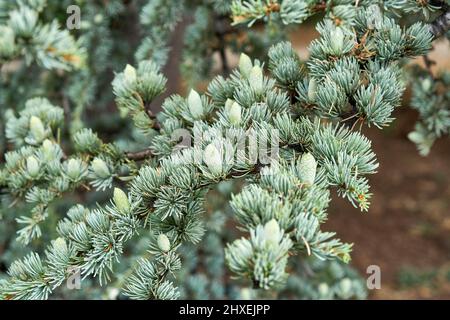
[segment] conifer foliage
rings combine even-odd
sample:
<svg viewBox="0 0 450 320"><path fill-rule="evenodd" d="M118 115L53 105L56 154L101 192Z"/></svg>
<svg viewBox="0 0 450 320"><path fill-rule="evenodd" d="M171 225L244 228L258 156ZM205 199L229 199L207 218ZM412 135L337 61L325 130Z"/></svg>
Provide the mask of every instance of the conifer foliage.
<svg viewBox="0 0 450 320"><path fill-rule="evenodd" d="M57 293L76 272L84 279L97 278L100 284L118 288L131 299L176 299L182 297L248 298L255 292L275 292L281 297L314 298L364 298L362 283L343 265L351 260L352 244L342 242L335 233L322 230L334 190L360 211L369 211L371 196L368 176L376 173L378 164L370 142L360 131L363 126L384 128L394 121L392 112L401 105L404 89L412 82L412 107L419 111L420 119L410 139L417 143L422 154L427 154L434 140L450 132L449 74L432 75L428 69L409 69L406 59L427 54L435 40L449 30L448 5L445 1L350 1L277 0L131 1L139 11L143 34L132 60L122 66L96 65L95 30L88 26L72 34L46 18L45 9L58 11L44 0L0 1L0 63L6 67L18 59L48 72L64 72L77 81L66 83L69 97L61 100L53 88L42 88L22 105L2 106L6 150L0 173L4 219L12 213L18 228L16 241L10 233L8 242L16 242L29 253L12 259L6 276L0 282L0 299L46 299ZM107 138L81 119L86 106L101 93L101 76L110 67L116 72L111 87L118 113L133 126L141 151ZM185 96L174 94L165 99L159 112L154 111L155 99L165 92L167 80L162 71L170 52L169 37L186 16L191 21L184 34L181 69L190 86L209 77L206 91L190 89ZM319 37L309 45L309 59L302 61L287 39L287 31L317 14ZM79 6L98 24L127 12L125 1L116 0L99 9L99 4L78 1ZM231 197L225 206L211 214L211 198L218 192ZM65 211L55 210L60 200L79 194L77 203ZM212 76L214 51L221 57L221 74ZM227 55L232 51L239 52L239 64L231 71ZM210 273L197 269L195 262L207 253L211 258L205 260ZM110 199L88 200L86 194L106 194ZM10 94L19 89L13 82L1 89ZM99 44L106 52L113 52L114 45L105 41ZM81 83L91 94L90 98L79 96ZM224 191L227 184L244 186ZM315 271L315 276L305 275L305 268ZM67 110L67 101L72 102L73 110ZM112 25L103 25L105 34ZM10 250L22 251L11 245ZM52 230L45 236L42 230Z"/></svg>

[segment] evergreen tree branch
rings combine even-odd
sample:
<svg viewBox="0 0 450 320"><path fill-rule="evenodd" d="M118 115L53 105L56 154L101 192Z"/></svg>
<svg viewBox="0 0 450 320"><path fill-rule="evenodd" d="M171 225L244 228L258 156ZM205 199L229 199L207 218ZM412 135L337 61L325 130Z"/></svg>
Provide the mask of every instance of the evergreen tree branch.
<svg viewBox="0 0 450 320"><path fill-rule="evenodd" d="M44 255L33 253L11 264L8 278L0 281L0 296L6 299L45 299L67 279L72 268L80 270L82 275L99 278L101 283L109 281L116 261L143 255L138 242L125 246L132 251L124 253L125 245L145 227L149 227L149 250L132 274L126 274L125 294L134 299L175 299L192 290L198 292L212 290L213 284L197 275L186 281L183 276L193 270L210 272L217 283L223 283L224 270L211 267L211 263L192 267L193 253L212 254L215 264L226 264L233 273L248 280L249 285L266 290L285 287L289 275L294 281L285 290L302 292L301 285L318 287L319 277L304 279L302 270L317 270L304 258L314 255L330 267L332 260L349 261L352 247L336 238L334 233L321 231L321 225L325 222L332 188L362 211L368 210L371 197L368 175L376 173L378 165L369 140L353 128L358 124L382 128L393 122L392 113L400 104L405 84L401 68L403 59L427 54L433 41L430 27L419 22L404 28L396 15L382 13L422 13L425 17L440 9L436 1L420 3L413 1L331 1L263 0L236 1L210 0L201 1L150 0L142 7L141 22L148 34L136 54L137 68L129 65L113 79L113 91L121 116L130 118L138 130L131 133L141 144L137 152L123 152L122 143L104 143L89 129L73 130L71 154L62 152L60 134L64 110L43 99L30 100L18 115L7 112L6 135L12 150L5 155L5 164L0 171L0 190L34 205L32 214L16 220L26 226L19 233L26 243L40 235L39 223L50 223L48 205L55 198L89 184L99 190L111 188L114 180L127 181L128 193L116 188L110 201L91 210L79 205L71 208L57 226L58 238L48 245ZM164 92L166 79L159 70L167 58L168 34L183 15L192 13L196 16L185 37L185 48L182 54L184 71L198 81L212 69L211 52L220 52L224 74L211 81L204 95L192 90L187 97L173 95L165 100L157 117L151 107L153 99ZM410 137L425 154L435 139L449 132L450 124L447 99L448 75L432 77L424 69L415 78L411 105L420 112L420 123ZM16 57L18 52L50 69L73 68L74 53L65 55L54 49L36 54L32 41L21 42L22 34L34 31L27 25L38 10L31 8L15 14L15 23L0 26L0 57ZM216 248L224 243L224 236L217 242L211 241L211 229L228 230L223 223L210 223L210 215L205 213L205 202L209 190L221 182L245 177L247 183L229 202L243 237L230 243L224 253ZM266 50L286 32L286 25L301 23L319 11L326 11L318 27L320 37L311 43L309 60L303 62L288 42L280 42ZM354 292L348 278L346 282L314 290L305 296L326 297L351 297ZM231 43L236 51L243 48L269 60L253 60L244 54L240 57L239 68L230 73L226 53ZM269 24L270 30L260 36L253 29L243 41L240 36L243 28L231 28L227 17L231 11L237 24ZM41 39L47 30L68 40L55 28L39 22L43 29L28 39ZM112 21L106 16L96 15L91 20L108 31ZM123 0L109 0L107 8L123 12ZM268 141L273 142L274 157L267 156ZM306 267L289 257L301 254ZM71 98L77 108L86 102ZM175 277L184 290L180 291L173 282ZM262 147L255 159L254 145ZM181 259L187 271L180 273ZM19 2L33 5L43 2ZM9 19L0 12L0 19Z"/></svg>

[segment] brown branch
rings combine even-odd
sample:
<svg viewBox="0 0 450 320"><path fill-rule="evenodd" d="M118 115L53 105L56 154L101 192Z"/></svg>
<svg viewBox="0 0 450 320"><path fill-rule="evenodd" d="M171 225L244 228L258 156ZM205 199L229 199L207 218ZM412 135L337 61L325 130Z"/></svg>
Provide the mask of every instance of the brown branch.
<svg viewBox="0 0 450 320"><path fill-rule="evenodd" d="M148 149L146 150L145 150L137 152L129 152L125 155L129 160L138 161L144 160L153 156L154 156L152 150Z"/></svg>

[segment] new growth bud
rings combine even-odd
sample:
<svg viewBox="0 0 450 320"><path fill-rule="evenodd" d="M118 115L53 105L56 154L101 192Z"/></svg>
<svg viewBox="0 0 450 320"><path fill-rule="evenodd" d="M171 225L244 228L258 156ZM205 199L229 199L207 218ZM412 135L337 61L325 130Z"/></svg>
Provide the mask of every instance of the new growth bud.
<svg viewBox="0 0 450 320"><path fill-rule="evenodd" d="M66 252L67 250L67 246L66 242L63 237L58 237L57 239L53 241L53 246L55 250L62 252Z"/></svg>
<svg viewBox="0 0 450 320"><path fill-rule="evenodd" d="M264 238L266 241L266 243L274 245L278 244L280 239L280 232L281 234L280 228L276 220L272 219L264 225Z"/></svg>
<svg viewBox="0 0 450 320"><path fill-rule="evenodd" d="M303 183L311 185L314 184L315 178L316 177L317 165L316 161L312 154L308 153L304 153L301 158L298 166L299 170L300 180Z"/></svg>
<svg viewBox="0 0 450 320"><path fill-rule="evenodd" d="M137 76L136 69L132 66L128 64L127 64L124 70L124 79L127 85L132 85L136 82L137 78Z"/></svg>
<svg viewBox="0 0 450 320"><path fill-rule="evenodd" d="M225 106L228 117L230 123L234 125L238 125L241 121L241 106L236 102L232 100L228 99Z"/></svg>
<svg viewBox="0 0 450 320"><path fill-rule="evenodd" d="M130 204L127 196L125 193L125 192L118 188L115 188L114 191L114 197L113 195L114 202L119 212L124 213L128 213L130 210Z"/></svg>
<svg viewBox="0 0 450 320"><path fill-rule="evenodd" d="M54 144L49 139L45 139L42 145L42 149L45 160L49 161L53 159L54 157Z"/></svg>
<svg viewBox="0 0 450 320"><path fill-rule="evenodd" d="M80 176L82 172L83 167L82 169L83 164L82 164L81 160L77 159L70 159L67 164L67 175L70 179L75 180L77 180Z"/></svg>
<svg viewBox="0 0 450 320"><path fill-rule="evenodd" d="M203 108L202 101L200 96L196 91L192 89L188 97L188 107L191 114L194 119L200 119L203 114Z"/></svg>
<svg viewBox="0 0 450 320"><path fill-rule="evenodd" d="M342 53L344 44L344 34L341 28L340 27L336 27L336 28L331 34L331 44L333 51L333 53L339 55Z"/></svg>
<svg viewBox="0 0 450 320"><path fill-rule="evenodd" d="M313 78L311 78L309 82L307 96L308 94L308 100L311 102L315 102L317 94L317 83L315 79Z"/></svg>
<svg viewBox="0 0 450 320"><path fill-rule="evenodd" d="M263 73L261 67L257 66L254 66L251 70L249 77L249 81L251 86L255 91L259 93L262 92L263 88Z"/></svg>

